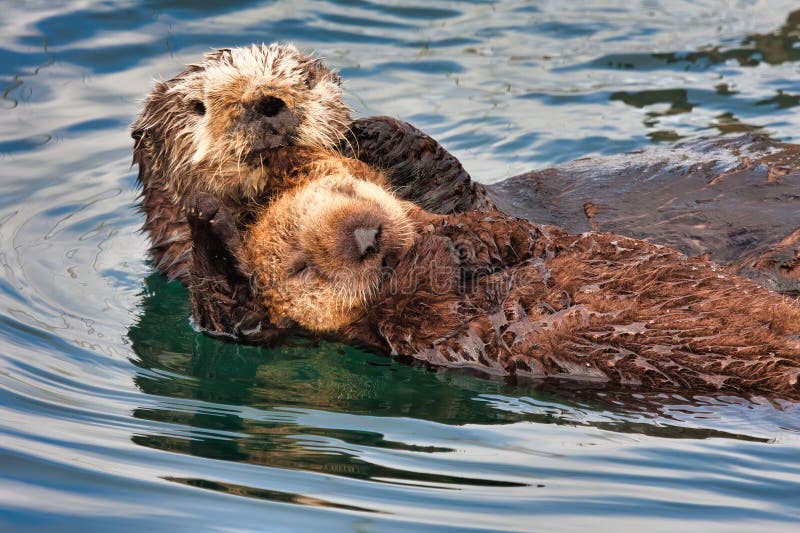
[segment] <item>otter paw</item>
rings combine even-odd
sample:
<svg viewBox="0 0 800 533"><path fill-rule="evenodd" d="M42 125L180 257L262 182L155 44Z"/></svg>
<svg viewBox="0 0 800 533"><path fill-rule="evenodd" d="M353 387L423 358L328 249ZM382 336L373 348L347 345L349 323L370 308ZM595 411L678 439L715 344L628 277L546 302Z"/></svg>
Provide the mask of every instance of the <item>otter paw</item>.
<svg viewBox="0 0 800 533"><path fill-rule="evenodd" d="M214 218L221 207L221 203L213 194L202 192L196 192L189 197L186 203L186 215L188 220L191 224L204 223L210 223Z"/></svg>

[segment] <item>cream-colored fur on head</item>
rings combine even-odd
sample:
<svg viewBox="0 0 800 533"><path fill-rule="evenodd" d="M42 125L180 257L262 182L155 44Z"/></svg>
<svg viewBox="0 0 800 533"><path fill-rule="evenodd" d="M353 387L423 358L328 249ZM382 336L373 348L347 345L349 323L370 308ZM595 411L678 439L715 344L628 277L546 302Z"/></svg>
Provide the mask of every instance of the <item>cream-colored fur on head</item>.
<svg viewBox="0 0 800 533"><path fill-rule="evenodd" d="M351 120L349 108L343 103L339 77L318 59L302 54L291 44L262 45L221 50L207 54L201 62L190 65L180 74L165 82L157 82L134 125L135 151L145 151L145 157L136 157L140 164L151 165L146 175L164 181L165 189L177 199L197 190L244 199L257 197L269 184L269 167L263 163L269 149L285 145L333 150L343 138ZM273 141L259 151L253 149L264 141L253 128L241 127L247 108L264 97L274 97L283 101L291 114L292 127L280 132L286 139Z"/></svg>
<svg viewBox="0 0 800 533"><path fill-rule="evenodd" d="M414 229L408 213L415 206L397 198L380 185L356 178L344 168L341 173L333 173L305 184L282 195L271 204L244 237L249 262L254 267L256 291L274 320L289 318L311 331L329 332L337 331L356 320L370 305L377 294L384 276L383 261L388 256L399 257L409 248L413 240ZM341 241L351 236L349 222L360 216L380 221L380 253L366 258L355 259L342 252L348 244Z"/></svg>

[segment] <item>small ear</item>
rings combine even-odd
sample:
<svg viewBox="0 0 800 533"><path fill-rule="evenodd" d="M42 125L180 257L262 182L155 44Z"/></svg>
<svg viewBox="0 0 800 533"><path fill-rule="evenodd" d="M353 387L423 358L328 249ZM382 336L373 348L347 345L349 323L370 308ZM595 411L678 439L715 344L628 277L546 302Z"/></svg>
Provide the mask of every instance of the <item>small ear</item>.
<svg viewBox="0 0 800 533"><path fill-rule="evenodd" d="M131 137L133 138L134 142L133 150L135 154L143 153L149 150L150 140L149 133L147 129L143 127L134 127L131 132Z"/></svg>
<svg viewBox="0 0 800 533"><path fill-rule="evenodd" d="M152 161L150 156L151 144L147 129L135 126L131 131L131 136L134 140L133 149L133 163L139 165L139 178L141 182L144 178L149 175L152 164Z"/></svg>
<svg viewBox="0 0 800 533"><path fill-rule="evenodd" d="M231 53L231 48L219 48L214 50L213 50L205 55L205 60L210 62L211 61L218 61L224 59L230 59Z"/></svg>
<svg viewBox="0 0 800 533"><path fill-rule="evenodd" d="M338 85L341 85L341 80L338 74L327 67L322 59L318 58L307 58L300 63L306 66L308 73L306 81L308 88L311 88L324 78Z"/></svg>

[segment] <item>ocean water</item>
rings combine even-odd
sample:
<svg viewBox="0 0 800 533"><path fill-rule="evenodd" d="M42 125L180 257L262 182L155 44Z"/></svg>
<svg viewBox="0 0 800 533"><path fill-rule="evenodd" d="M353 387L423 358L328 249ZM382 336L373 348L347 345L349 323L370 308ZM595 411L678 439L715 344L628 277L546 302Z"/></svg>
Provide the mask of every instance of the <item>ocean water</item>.
<svg viewBox="0 0 800 533"><path fill-rule="evenodd" d="M128 127L154 78L168 78L213 47L286 40L322 56L343 75L349 101L358 116L385 114L406 119L436 137L461 160L476 179L487 182L591 154L610 154L694 136L756 130L788 142L800 142L800 7L796 1L435 1L383 2L363 0L273 2L0 0L0 369L0 531L586 531L796 531L800 525L800 407L756 398L623 394L581 390L516 388L450 371L432 372L343 346L300 339L270 350L221 343L191 329L186 290L159 277L146 261Z"/></svg>

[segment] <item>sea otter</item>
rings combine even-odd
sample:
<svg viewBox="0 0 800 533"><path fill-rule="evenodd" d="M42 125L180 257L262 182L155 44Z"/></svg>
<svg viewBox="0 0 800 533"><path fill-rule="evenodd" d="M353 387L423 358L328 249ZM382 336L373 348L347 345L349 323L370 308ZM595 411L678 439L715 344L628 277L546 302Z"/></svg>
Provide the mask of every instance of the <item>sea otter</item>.
<svg viewBox="0 0 800 533"><path fill-rule="evenodd" d="M449 212L491 206L481 186L473 184L459 162L428 136L409 125L384 116L351 121L349 109L343 101L339 77L316 58L301 54L294 46L285 43L216 50L166 82L157 82L133 126L134 162L138 164L146 232L151 240L150 254L157 270L192 287L193 316L205 330L259 342L271 335L267 318L255 311L247 285L239 286L225 271L213 273L202 260L192 275L192 256L208 256L225 264L223 253L202 243L192 244L184 208L193 193L211 192L224 203L238 230L244 229L257 211L279 192L329 169L319 164L332 151L347 156L328 160L332 165L358 165L363 178L385 180L400 194L436 212Z"/></svg>
<svg viewBox="0 0 800 533"><path fill-rule="evenodd" d="M377 169L385 170L390 183L404 196L432 210L446 212L468 209L488 203L480 186L474 185L457 160L430 138L409 125L387 117L367 118L352 122L349 109L343 100L339 76L316 58L301 54L294 46L285 43L216 50L167 81L157 82L133 125L134 161L139 167L138 179L142 186L142 209L147 217L143 226L151 241L150 253L158 271L187 283L191 261L191 245L183 205L192 192L213 192L228 208L240 227L244 227L255 209L268 202L272 195L294 185L297 177L312 174L317 150L335 151L356 159L360 157Z"/></svg>
<svg viewBox="0 0 800 533"><path fill-rule="evenodd" d="M224 260L225 253L204 242L192 244L183 206L199 190L217 194L240 230L245 228L257 210L276 193L293 185L320 152L333 150L371 165L400 195L431 211L445 213L490 209L496 203L509 213L566 227L569 231L607 230L667 244L691 255L704 255L719 262L736 265L740 272L779 292L800 293L800 234L796 213L800 212L800 158L797 147L749 137L698 141L670 149L653 149L620 157L579 161L541 172L530 173L487 187L474 183L458 161L431 138L410 125L384 116L350 121L350 112L342 101L338 76L316 59L301 54L290 44L216 50L169 81L157 83L133 126L134 160L138 165L146 217L144 228L151 240L151 253L156 267L170 277L205 288L193 291L195 315L200 325L212 332L232 334L259 343L268 321L254 313L248 288L207 265L208 260ZM195 276L190 275L193 255L203 257Z"/></svg>
<svg viewBox="0 0 800 533"><path fill-rule="evenodd" d="M312 332L341 335L348 341L364 344L394 355L411 357L438 366L469 368L513 380L549 378L596 381L661 390L758 392L800 399L800 302L776 294L712 262L632 238L597 232L574 234L495 212L471 212L437 216L397 197L377 183L340 171L301 185L275 199L248 230L234 256L249 273L256 296L276 323L296 324ZM207 219L207 226L225 227L224 208L205 195L206 207L217 211ZM201 235L197 226L195 239L214 238L213 234Z"/></svg>

